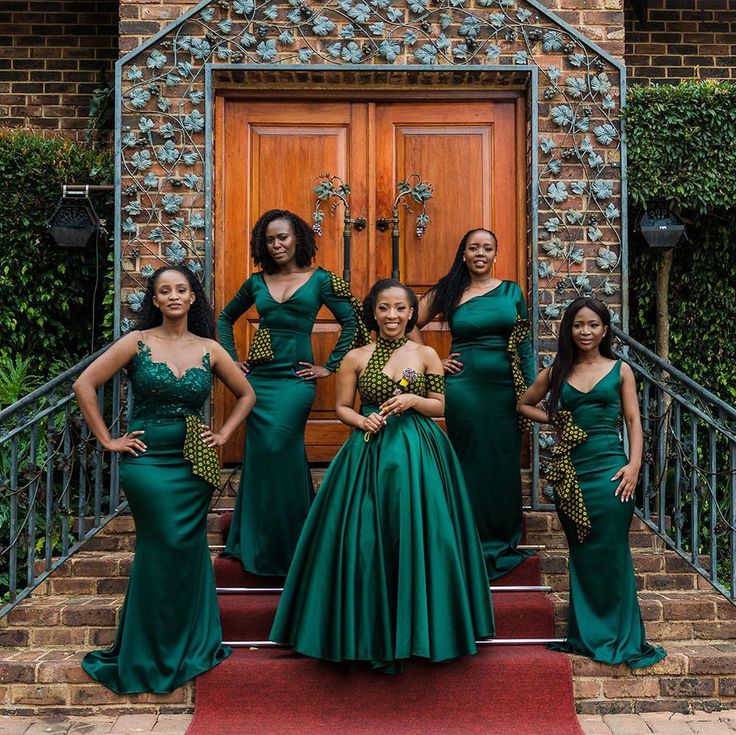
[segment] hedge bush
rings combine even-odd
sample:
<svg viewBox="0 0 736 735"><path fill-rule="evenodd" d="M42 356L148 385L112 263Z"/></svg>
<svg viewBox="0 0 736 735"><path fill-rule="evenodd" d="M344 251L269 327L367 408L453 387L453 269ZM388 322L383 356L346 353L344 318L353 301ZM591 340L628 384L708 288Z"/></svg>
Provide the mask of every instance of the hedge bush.
<svg viewBox="0 0 736 735"><path fill-rule="evenodd" d="M736 362L733 358L736 341L736 151L736 83L707 81L682 83L676 86L633 87L629 93L625 115L629 158L629 190L631 203L642 208L661 201L687 218L689 241L675 248L669 295L671 335L670 362L730 403L736 402ZM649 346L654 344L655 318L655 283L658 254L648 250L635 235L631 240L630 262L630 331L635 338Z"/></svg>
<svg viewBox="0 0 736 735"><path fill-rule="evenodd" d="M113 173L113 161L108 153L61 139L47 139L38 134L20 130L0 130L0 303L0 362L5 364L20 355L31 358L32 371L46 381L88 353L91 345L93 294L95 282L99 277L96 309L98 326L102 316L101 301L111 284L110 271L112 264L109 245L101 240L98 261L93 244L82 250L58 248L47 234L46 224L58 203L63 183L111 184ZM99 218L112 221L112 196L96 196L94 203Z"/></svg>

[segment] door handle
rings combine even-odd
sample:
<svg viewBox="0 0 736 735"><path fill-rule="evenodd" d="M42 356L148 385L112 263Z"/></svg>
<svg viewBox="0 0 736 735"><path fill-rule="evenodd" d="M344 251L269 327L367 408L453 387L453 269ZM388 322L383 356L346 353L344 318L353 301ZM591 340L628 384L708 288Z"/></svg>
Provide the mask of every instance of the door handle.
<svg viewBox="0 0 736 735"><path fill-rule="evenodd" d="M385 232L389 230L392 224L392 220L387 219L382 217L376 221L376 228L381 232Z"/></svg>
<svg viewBox="0 0 736 735"><path fill-rule="evenodd" d="M350 220L350 222L355 230L359 232L363 231L367 226L367 222L366 218L362 217L358 217Z"/></svg>

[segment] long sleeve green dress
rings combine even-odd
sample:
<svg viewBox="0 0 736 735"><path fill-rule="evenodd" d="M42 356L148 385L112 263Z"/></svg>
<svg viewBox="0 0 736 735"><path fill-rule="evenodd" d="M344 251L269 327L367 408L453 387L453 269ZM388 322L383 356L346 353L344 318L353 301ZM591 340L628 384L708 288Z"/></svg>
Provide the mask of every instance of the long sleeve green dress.
<svg viewBox="0 0 736 735"><path fill-rule="evenodd" d="M85 655L81 666L95 680L117 693L168 693L222 661L231 651L223 646L220 617L207 538L207 517L214 486L203 478L198 462L185 459L191 428L197 441L202 423L201 412L212 388L209 354L203 354L202 366L190 368L177 378L166 363L151 360L150 348L143 341L128 370L134 399L134 413L128 431L142 430L147 450L138 456L126 455L120 461L120 479L135 522L136 550L114 644L110 650L95 651Z"/></svg>
<svg viewBox="0 0 736 735"><path fill-rule="evenodd" d="M476 639L495 633L489 588L477 533L461 470L448 439L432 420L411 409L400 416L389 416L385 427L374 436L355 429L329 466L301 536L269 637L309 656L334 661L365 661L389 673L399 672L403 660L416 656L439 662L476 652ZM379 406L396 392L398 384L382 371L392 352L407 341L404 336L398 340L380 339L358 384L364 416L379 410ZM406 391L422 396L443 390L443 376L420 374Z"/></svg>
<svg viewBox="0 0 736 735"><path fill-rule="evenodd" d="M313 362L311 334L319 309L324 304L340 323L343 330L326 364L327 369L335 371L348 350L367 341L368 336L359 316L358 304L345 281L328 271L318 267L306 282L286 301L278 302L271 295L261 272L255 273L243 283L236 295L220 313L217 324L219 341L234 359L238 360L232 329L234 322L254 304L259 314L259 326L247 359L252 368L248 378L256 393L256 404L246 421L246 435L240 483L232 522L223 556L239 559L246 571L263 575L286 576L297 540L314 495L304 444L304 431L316 390L315 382L299 378L294 372L302 368L298 362Z"/></svg>
<svg viewBox="0 0 736 735"><path fill-rule="evenodd" d="M628 536L634 510L633 500L624 503L613 494L620 481L611 479L628 462L618 430L618 419L621 412L620 381L621 361L617 361L610 371L589 392L581 392L568 383L564 384L561 393L561 409L570 412L569 421L562 425L562 445L570 447L570 451L557 453L557 472L553 479L557 509L568 542L570 585L568 635L565 643L550 645L553 649L581 654L611 665L626 663L633 668L642 668L658 662L666 656L665 650L647 643L637 596L637 589Z"/></svg>
<svg viewBox="0 0 736 735"><path fill-rule="evenodd" d="M520 287L513 281L502 281L499 286L458 306L451 315L449 322L452 338L451 351L460 353L458 360L464 365L460 373L446 376L446 422L448 434L462 466L481 541L489 579L495 579L512 570L531 552L517 549L522 537L522 494L520 461L521 434L516 406L517 401L508 346L510 336L518 319L527 319L527 311ZM527 336L518 348L524 379L528 385L535 379L535 369L531 340Z"/></svg>

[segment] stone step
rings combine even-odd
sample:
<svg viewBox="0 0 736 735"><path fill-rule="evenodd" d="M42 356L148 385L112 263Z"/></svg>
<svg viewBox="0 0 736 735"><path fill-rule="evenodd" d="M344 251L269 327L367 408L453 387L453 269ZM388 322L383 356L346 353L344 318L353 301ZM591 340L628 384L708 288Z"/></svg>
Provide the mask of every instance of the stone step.
<svg viewBox="0 0 736 735"><path fill-rule="evenodd" d="M652 641L677 641L683 643L736 643L736 607L718 593L694 590L689 592L667 591L650 592L646 591L639 593L640 606L648 637ZM550 594L555 607L555 637L565 637L567 630L568 602L568 594L564 592Z"/></svg>
<svg viewBox="0 0 736 735"><path fill-rule="evenodd" d="M697 710L709 711L734 708L736 704L736 643L684 643L680 641L661 641L661 645L667 650L669 656L656 665L645 669L631 670L627 665L608 666L580 656L571 656L574 681L574 693L578 712L582 714L608 714L664 711L688 713Z"/></svg>
<svg viewBox="0 0 736 735"><path fill-rule="evenodd" d="M194 699L194 683L190 682L169 694L143 694L119 695L94 682L79 666L85 651L52 649L25 651L0 651L0 706L4 715L22 716L72 712L76 715L89 715L103 713L187 713L193 711Z"/></svg>

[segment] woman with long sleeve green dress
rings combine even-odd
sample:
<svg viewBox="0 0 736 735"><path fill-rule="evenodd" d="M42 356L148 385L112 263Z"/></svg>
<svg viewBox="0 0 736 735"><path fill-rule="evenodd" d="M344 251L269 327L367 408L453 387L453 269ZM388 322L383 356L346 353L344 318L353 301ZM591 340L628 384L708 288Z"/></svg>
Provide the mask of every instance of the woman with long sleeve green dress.
<svg viewBox="0 0 736 735"><path fill-rule="evenodd" d="M311 229L302 219L285 210L270 210L260 217L253 230L251 242L251 256L263 269L249 277L219 315L217 324L219 341L237 362L238 356L233 336L233 325L254 303L259 314L259 326L245 362L241 364L256 392L258 403L248 418L240 484L232 522L223 556L239 559L246 571L263 575L286 576L297 540L314 495L304 444L304 431L316 391L315 380L334 373L348 350L369 339L356 310L360 306L352 295L346 282L327 270L311 267L316 251L315 239ZM342 330L336 346L324 366L313 364L311 334L318 312L324 304L341 324Z"/></svg>
<svg viewBox="0 0 736 735"><path fill-rule="evenodd" d="M452 338L451 354L443 363L446 375L446 422L448 434L462 466L479 532L489 579L493 580L514 569L531 551L517 549L522 539L521 430L515 402L535 375L533 350L528 332L527 311L521 290L515 282L495 278L492 273L498 247L495 235L486 229L474 229L465 234L460 243L450 271L420 301L420 328L438 314L449 326Z"/></svg>
<svg viewBox="0 0 736 735"><path fill-rule="evenodd" d="M637 589L628 536L634 510L633 496L637 485L643 447L643 437L634 374L629 366L616 359L611 346L610 315L607 307L596 299L581 297L568 306L560 326L558 351L552 367L544 370L519 402L519 411L530 420L555 425L559 435L552 470L547 476L554 488L557 511L568 542L570 587L567 639L562 643L549 646L557 650L580 654L611 665L626 663L633 669L653 665L666 656L664 649L648 644L637 598ZM622 412L629 437L629 456L624 452L617 421ZM537 406L549 392L550 396L546 411Z"/></svg>
<svg viewBox="0 0 736 735"><path fill-rule="evenodd" d="M136 527L135 556L114 644L110 649L90 652L83 658L82 667L95 680L117 693L168 693L227 658L231 650L222 644L222 634L212 565L207 543L207 517L213 490L220 485L219 461L213 447L221 445L243 421L255 400L253 390L223 348L214 341L214 316L199 281L187 268L165 267L157 270L148 284L136 330L121 338L83 372L74 386L83 415L104 449L121 454L120 478ZM111 438L97 404L97 389L125 366L133 398L133 415L125 435ZM201 423L203 406L210 398L213 371L239 399L221 429L215 433Z"/></svg>

